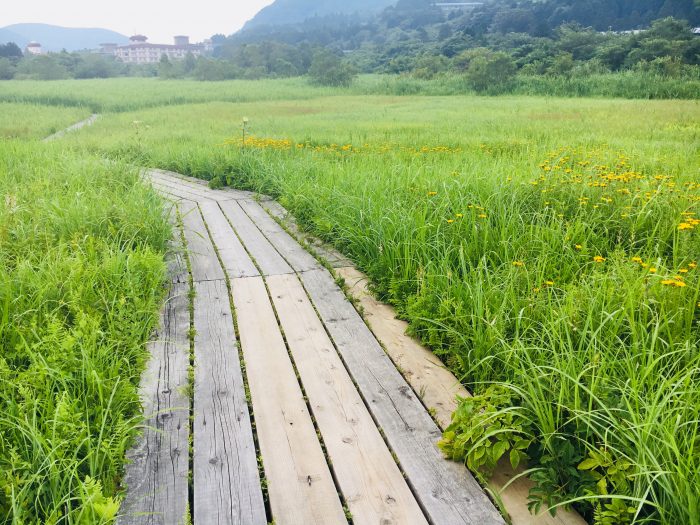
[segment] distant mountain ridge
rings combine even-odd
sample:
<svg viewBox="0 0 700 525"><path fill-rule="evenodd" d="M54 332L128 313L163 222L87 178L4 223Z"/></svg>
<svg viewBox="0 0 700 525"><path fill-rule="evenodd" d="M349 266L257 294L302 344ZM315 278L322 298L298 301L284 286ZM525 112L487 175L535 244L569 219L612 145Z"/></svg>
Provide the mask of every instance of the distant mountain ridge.
<svg viewBox="0 0 700 525"><path fill-rule="evenodd" d="M278 0L264 8L252 19L245 24L243 31L257 27L300 23L308 19L316 17L325 17L330 15L364 13L369 14L376 13L396 3L396 0Z"/></svg>
<svg viewBox="0 0 700 525"><path fill-rule="evenodd" d="M101 43L109 43L124 44L128 43L128 37L114 31L100 28L69 28L46 24L22 23L0 28L0 43L13 42L22 48L32 41L38 41L44 50L57 52L62 50L73 51L98 48Z"/></svg>

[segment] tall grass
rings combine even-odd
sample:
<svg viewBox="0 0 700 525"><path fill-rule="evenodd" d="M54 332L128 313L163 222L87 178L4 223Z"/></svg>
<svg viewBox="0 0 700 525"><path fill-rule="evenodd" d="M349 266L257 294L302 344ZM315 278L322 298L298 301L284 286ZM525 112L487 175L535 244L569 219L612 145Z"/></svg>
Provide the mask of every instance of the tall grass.
<svg viewBox="0 0 700 525"><path fill-rule="evenodd" d="M396 306L415 332L478 394L487 395L494 383L506 389L522 415L536 484L532 504L548 507L574 501L592 523L698 523L700 462L698 435L700 318L698 145L700 106L695 101L623 101L510 97L342 97L237 104L217 103L143 110L107 117L90 130L65 139L72 147L273 194L306 226L350 255L372 278L377 292ZM236 143L240 118L249 116L255 138L244 145Z"/></svg>
<svg viewBox="0 0 700 525"><path fill-rule="evenodd" d="M89 112L79 108L57 107L50 107L34 104L0 103L0 139L38 139L43 138L87 117Z"/></svg>
<svg viewBox="0 0 700 525"><path fill-rule="evenodd" d="M126 450L141 420L137 386L146 356L145 343L157 318L165 272L162 253L170 233L158 198L140 182L136 171L114 163L108 165L99 159L68 154L53 146L6 141L0 145L0 386L0 523L40 523L61 524L110 523L119 508L118 489Z"/></svg>

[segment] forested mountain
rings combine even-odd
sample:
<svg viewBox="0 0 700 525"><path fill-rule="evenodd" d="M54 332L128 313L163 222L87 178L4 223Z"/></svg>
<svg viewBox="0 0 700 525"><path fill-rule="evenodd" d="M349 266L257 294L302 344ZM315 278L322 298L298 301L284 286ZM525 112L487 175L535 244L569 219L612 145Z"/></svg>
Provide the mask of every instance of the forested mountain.
<svg viewBox="0 0 700 525"><path fill-rule="evenodd" d="M394 3L394 0L278 0L264 8L251 20L245 25L244 30L250 29L254 27L299 23L311 18L342 14L355 14L359 16L371 15Z"/></svg>
<svg viewBox="0 0 700 525"><path fill-rule="evenodd" d="M239 32L231 37L231 41L239 43L267 40L290 43L308 42L326 45L334 43L339 48L352 49L366 42L390 39L394 30L411 30L426 31L429 38L431 28L444 36L451 30L474 36L490 33L524 33L534 36L548 36L561 25L573 23L600 31L622 31L648 28L654 20L669 17L685 20L693 25L700 25L700 0L483 0L483 5L475 8L447 9L436 7L431 0L400 0L392 2L385 0L372 4L366 0L311 2L307 0L278 0L264 9Z"/></svg>
<svg viewBox="0 0 700 525"><path fill-rule="evenodd" d="M483 4L474 8L454 9L440 8L429 0L400 0L372 16L360 14L314 16L301 22L276 25L253 25L229 37L218 50L218 56L232 62L244 76L287 75L307 71L314 48L323 47L343 57L362 72L415 72L429 77L442 71L453 69L455 57L477 48L506 53L514 60L519 70L533 74L553 73L560 74L586 62L590 71L614 71L644 66L657 59L665 59L662 71L677 71L679 64L700 64L700 37L693 37L689 25L700 26L700 0L483 0ZM654 21L663 19L668 22L654 26ZM287 6L304 0L287 0ZM270 9L284 1L278 0Z"/></svg>

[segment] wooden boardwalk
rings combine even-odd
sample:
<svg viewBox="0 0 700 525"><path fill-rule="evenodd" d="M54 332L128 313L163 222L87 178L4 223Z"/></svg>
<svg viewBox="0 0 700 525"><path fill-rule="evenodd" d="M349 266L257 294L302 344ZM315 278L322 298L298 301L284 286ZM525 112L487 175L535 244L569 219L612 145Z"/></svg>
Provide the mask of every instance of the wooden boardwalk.
<svg viewBox="0 0 700 525"><path fill-rule="evenodd" d="M173 202L173 212L183 244L171 261L172 284L157 336L150 346L151 360L142 380L142 395L148 420L143 437L131 453L126 478L128 489L118 524L185 524L190 517L194 524L264 524L274 520L276 525L377 524L503 524L504 519L463 465L445 460L436 446L441 431L375 337L325 268L285 231L249 193L231 190L213 191L198 182L153 169L145 173L156 189Z"/></svg>

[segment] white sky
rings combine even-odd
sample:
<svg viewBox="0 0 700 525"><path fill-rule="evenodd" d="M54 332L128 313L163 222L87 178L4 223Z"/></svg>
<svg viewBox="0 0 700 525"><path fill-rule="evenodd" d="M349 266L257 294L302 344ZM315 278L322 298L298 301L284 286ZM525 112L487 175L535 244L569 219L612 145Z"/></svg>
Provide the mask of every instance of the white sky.
<svg viewBox="0 0 700 525"><path fill-rule="evenodd" d="M271 4L273 0L136 0L119 0L108 2L100 2L93 0L44 0L20 1L4 0L0 13L0 27L18 23L43 23L69 27L96 27L113 30L128 36L138 33L146 35L152 43L171 43L173 35L189 35L193 44L218 33L228 35L236 31L266 5Z"/></svg>

